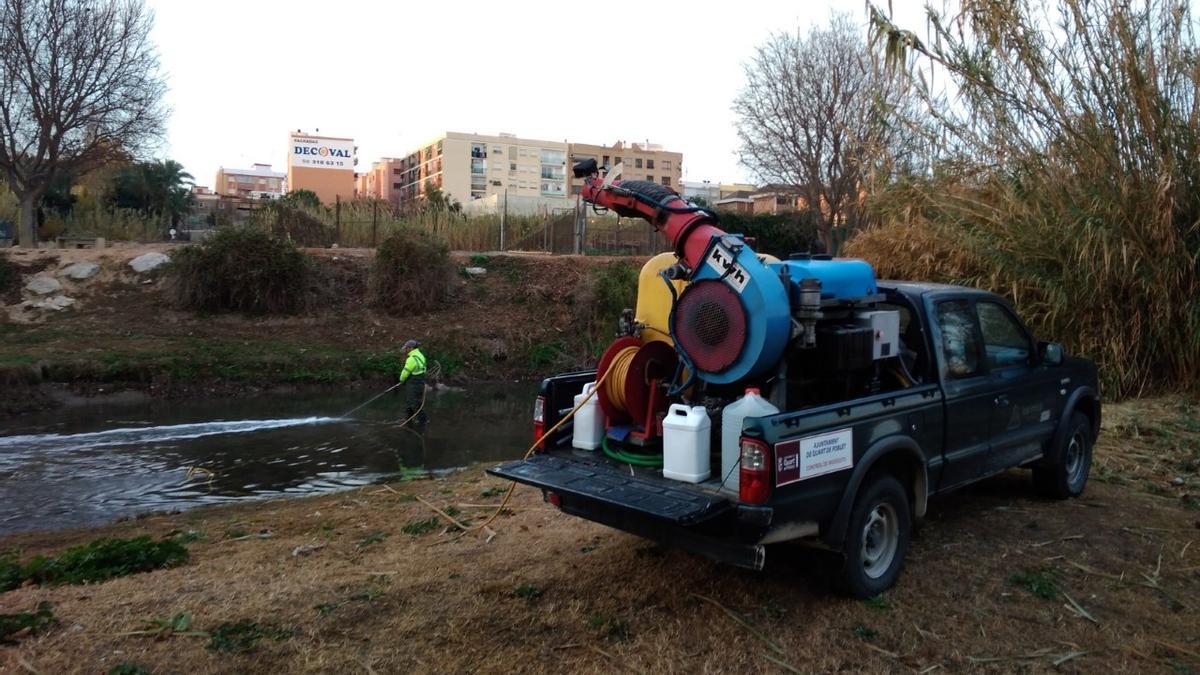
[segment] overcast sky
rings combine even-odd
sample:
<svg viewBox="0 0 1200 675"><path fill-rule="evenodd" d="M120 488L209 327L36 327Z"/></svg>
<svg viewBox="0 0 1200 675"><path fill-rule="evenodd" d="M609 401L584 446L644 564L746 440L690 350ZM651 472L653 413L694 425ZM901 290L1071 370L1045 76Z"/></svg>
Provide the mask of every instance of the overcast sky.
<svg viewBox="0 0 1200 675"><path fill-rule="evenodd" d="M865 23L864 0L689 2L458 1L400 2L277 0L209 0L204 3L148 0L156 15L156 38L170 89L168 102L173 111L166 146L157 154L179 160L201 185L211 185L217 168L269 163L283 171L289 129L355 138L361 171L381 156L400 156L442 132L512 133L528 138L610 144L617 140L649 141L684 154L684 180L725 181L752 179L739 165L730 103L743 82L743 65L770 32L805 30L840 10ZM919 0L893 0L897 18L907 27L923 28Z"/></svg>

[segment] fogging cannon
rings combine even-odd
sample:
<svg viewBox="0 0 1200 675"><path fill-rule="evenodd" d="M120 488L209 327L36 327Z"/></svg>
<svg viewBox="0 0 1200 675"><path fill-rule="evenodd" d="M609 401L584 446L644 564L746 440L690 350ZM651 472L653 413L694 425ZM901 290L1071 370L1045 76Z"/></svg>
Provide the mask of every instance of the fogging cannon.
<svg viewBox="0 0 1200 675"><path fill-rule="evenodd" d="M617 370L599 395L612 437L642 443L655 438L668 405L687 389L693 401L709 400L713 391L727 400L748 386L761 386L781 408L786 404L791 365L819 373L833 363L843 370L868 369L878 354L896 356L899 320L895 312L876 312L864 319L855 312L880 301L873 271L865 261L803 255L784 261L756 254L742 236L724 232L714 211L687 203L669 187L643 180L618 180L619 170L603 175L594 158L573 166L574 176L583 179L582 199L598 209L607 209L623 217L638 217L650 222L670 243L674 252L651 259L639 278L637 317L625 323L627 332L609 347L600 361L601 373L611 365ZM703 397L696 393L696 384L704 385Z"/></svg>

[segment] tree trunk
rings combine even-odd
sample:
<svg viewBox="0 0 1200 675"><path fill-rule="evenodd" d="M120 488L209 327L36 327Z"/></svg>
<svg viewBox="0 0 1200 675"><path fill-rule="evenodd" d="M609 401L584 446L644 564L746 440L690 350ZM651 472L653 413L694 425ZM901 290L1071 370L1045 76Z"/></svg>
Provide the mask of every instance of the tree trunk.
<svg viewBox="0 0 1200 675"><path fill-rule="evenodd" d="M18 231L18 246L30 248L37 248L36 230L37 211L36 207L37 198L32 192L19 195L20 205L20 211Z"/></svg>

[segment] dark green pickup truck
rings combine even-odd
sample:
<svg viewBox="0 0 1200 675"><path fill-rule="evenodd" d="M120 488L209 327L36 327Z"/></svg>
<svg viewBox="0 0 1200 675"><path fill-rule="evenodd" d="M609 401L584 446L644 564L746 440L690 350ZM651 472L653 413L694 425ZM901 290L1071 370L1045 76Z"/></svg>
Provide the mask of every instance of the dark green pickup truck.
<svg viewBox="0 0 1200 675"><path fill-rule="evenodd" d="M544 442L544 450L526 460L496 466L489 473L543 489L546 499L568 513L742 567L762 569L768 544L802 539L841 554L840 586L858 598L874 595L896 583L915 522L925 514L929 498L1015 467L1032 468L1033 486L1040 495L1060 499L1079 495L1087 482L1093 444L1100 427L1101 407L1095 366L1085 359L1065 357L1059 344L1036 341L1003 298L979 290L935 284L880 282L885 308L900 311L900 334L912 382L908 388L744 420L741 441L741 481L757 480L766 487L752 503L713 480L696 484L664 479L659 471L620 464L599 453L572 449L570 423ZM572 399L596 373L583 371L545 379L538 402L543 428L549 428L572 408Z"/></svg>

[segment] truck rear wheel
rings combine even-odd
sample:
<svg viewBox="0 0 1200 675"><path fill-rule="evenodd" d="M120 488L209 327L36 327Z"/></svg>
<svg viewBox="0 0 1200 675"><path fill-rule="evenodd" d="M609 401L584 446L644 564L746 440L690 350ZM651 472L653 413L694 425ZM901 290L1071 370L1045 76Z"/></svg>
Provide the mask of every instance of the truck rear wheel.
<svg viewBox="0 0 1200 675"><path fill-rule="evenodd" d="M1089 418L1084 414L1077 412L1072 415L1064 436L1057 439L1052 449L1043 462L1034 466L1032 472L1035 491L1043 496L1055 499L1065 499L1078 496L1082 493L1087 481L1092 460L1092 427Z"/></svg>
<svg viewBox="0 0 1200 675"><path fill-rule="evenodd" d="M838 580L841 591L858 598L872 597L891 587L897 579L911 539L911 511L907 492L895 477L884 475L874 480L860 491L851 514L843 549L843 561Z"/></svg>

